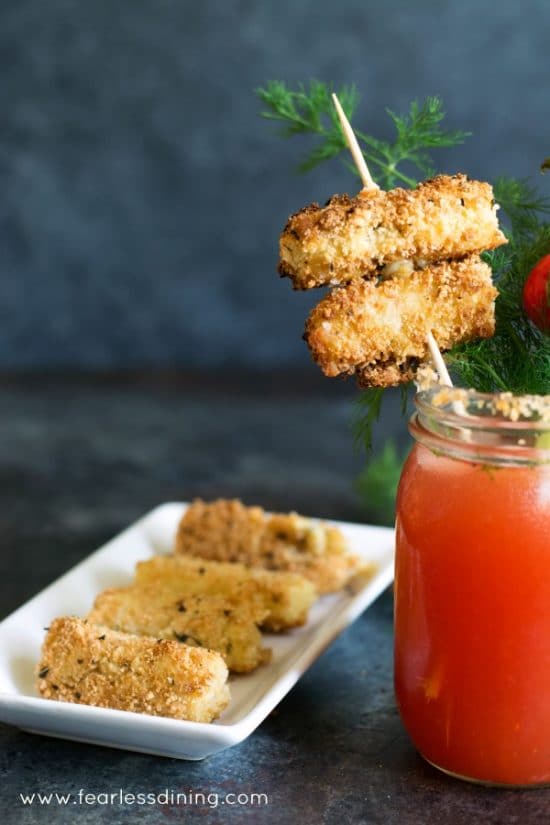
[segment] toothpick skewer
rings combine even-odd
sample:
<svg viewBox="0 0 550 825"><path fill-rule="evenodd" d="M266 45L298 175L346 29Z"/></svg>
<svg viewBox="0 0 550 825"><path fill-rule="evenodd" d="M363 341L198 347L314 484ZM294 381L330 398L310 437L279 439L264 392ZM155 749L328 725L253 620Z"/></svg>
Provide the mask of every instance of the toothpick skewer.
<svg viewBox="0 0 550 825"><path fill-rule="evenodd" d="M337 95L333 92L332 97L340 122L345 139L357 169L360 175L364 187L368 189L380 189L374 181L371 176L363 154L358 143L357 139L341 105ZM426 337L427 343L431 358L436 370L439 374L441 383L452 387L453 385L444 360L436 342L432 332L428 329Z"/></svg>
<svg viewBox="0 0 550 825"><path fill-rule="evenodd" d="M332 99L337 112L346 142L365 188L372 189L379 189L379 187L372 178L363 154L361 150L356 137L344 111L336 94L332 93Z"/></svg>
<svg viewBox="0 0 550 825"><path fill-rule="evenodd" d="M429 349L431 358L436 370L440 377L442 384L452 387L453 385L445 362L433 335L430 329L426 337L427 344Z"/></svg>

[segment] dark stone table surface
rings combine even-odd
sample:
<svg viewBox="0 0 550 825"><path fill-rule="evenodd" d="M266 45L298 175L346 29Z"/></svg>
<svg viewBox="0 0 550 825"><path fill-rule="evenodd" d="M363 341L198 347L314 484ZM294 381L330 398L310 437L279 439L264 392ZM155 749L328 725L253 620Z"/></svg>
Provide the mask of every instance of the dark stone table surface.
<svg viewBox="0 0 550 825"><path fill-rule="evenodd" d="M138 516L163 501L201 496L234 495L271 507L341 518L362 518L351 484L363 458L353 453L349 422L353 386L318 382L309 376L162 375L82 376L13 376L0 379L1 443L0 480L0 608L3 617ZM549 823L550 790L523 791L487 789L450 780L419 759L399 721L392 690L392 598L389 590L362 616L321 657L254 734L241 745L201 762L184 762L30 735L0 723L0 822L9 823L61 822L180 822L337 823L488 825L495 823ZM19 794L78 793L79 789L95 793L158 793L168 790L206 794L207 802L193 806L155 805L23 805ZM223 806L222 799L227 793L268 794L268 805ZM384 415L384 432L401 429L396 398Z"/></svg>

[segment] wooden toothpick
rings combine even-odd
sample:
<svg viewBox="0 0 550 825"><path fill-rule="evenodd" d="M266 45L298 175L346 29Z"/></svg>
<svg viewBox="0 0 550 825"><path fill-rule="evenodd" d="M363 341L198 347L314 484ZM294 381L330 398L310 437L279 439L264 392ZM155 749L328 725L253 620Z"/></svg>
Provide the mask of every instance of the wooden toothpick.
<svg viewBox="0 0 550 825"><path fill-rule="evenodd" d="M432 361L440 378L440 383L452 387L453 385L447 367L431 330L430 329L427 333L426 339Z"/></svg>
<svg viewBox="0 0 550 825"><path fill-rule="evenodd" d="M362 181L365 188L372 189L379 189L379 187L372 178L363 154L361 150L356 137L344 111L336 94L333 92L332 97L340 122L341 127L347 144Z"/></svg>
<svg viewBox="0 0 550 825"><path fill-rule="evenodd" d="M362 152L355 135L336 94L333 92L332 97L340 122L345 139L355 164L365 188L372 189L379 189L378 185L373 180ZM432 330L427 330L426 339L431 358L437 372L440 378L440 383L449 386L453 386L451 379L444 360L433 335Z"/></svg>

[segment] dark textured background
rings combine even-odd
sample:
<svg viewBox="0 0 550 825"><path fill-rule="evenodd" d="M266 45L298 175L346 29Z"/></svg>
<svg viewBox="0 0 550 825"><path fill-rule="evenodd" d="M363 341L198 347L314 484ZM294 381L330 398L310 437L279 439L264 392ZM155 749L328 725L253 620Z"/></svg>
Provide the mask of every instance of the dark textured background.
<svg viewBox="0 0 550 825"><path fill-rule="evenodd" d="M260 120L252 89L274 77L294 83L314 77L339 83L355 81L362 93L360 125L382 135L387 132L384 105L403 111L412 97L440 93L446 102L449 125L473 131L469 144L440 156L440 168L490 178L500 173L534 175L541 158L549 153L547 65L550 6L546 0L415 0L289 0L267 1L111 0L7 0L0 5L0 261L0 368L73 365L111 367L150 364L182 364L201 367L307 365L310 357L299 337L312 296L295 294L275 276L277 235L288 213L308 202L355 185L338 162L304 179L293 176L292 168L307 145L277 138L270 124Z"/></svg>

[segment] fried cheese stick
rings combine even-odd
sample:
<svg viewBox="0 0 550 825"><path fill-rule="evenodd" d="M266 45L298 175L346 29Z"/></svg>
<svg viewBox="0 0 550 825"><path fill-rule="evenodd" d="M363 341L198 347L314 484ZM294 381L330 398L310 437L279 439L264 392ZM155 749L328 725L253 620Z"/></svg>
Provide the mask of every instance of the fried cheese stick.
<svg viewBox="0 0 550 825"><path fill-rule="evenodd" d="M456 259L496 247L507 242L499 228L492 187L487 183L470 180L463 174L452 176L441 175L419 184L417 188L411 190L396 188L386 192L378 189L363 189L355 198L345 195L332 197L324 208L311 204L290 217L281 236L279 273L292 279L294 289L307 289L320 286L345 284L357 278L375 277L385 265L408 258L415 265L447 259Z"/></svg>
<svg viewBox="0 0 550 825"><path fill-rule="evenodd" d="M488 338L494 333L494 303L497 291L492 284L490 267L477 256L471 256L461 261L438 263L404 277L379 282L357 280L345 287L333 289L312 311L307 321L304 337L315 360L327 376L356 373L360 387L386 387L412 380L419 362L429 359L426 332L431 330L440 348L445 351L458 343L475 338Z"/></svg>
<svg viewBox="0 0 550 825"><path fill-rule="evenodd" d="M222 595L191 595L158 580L154 584L106 590L97 597L92 610L87 617L90 623L102 625L123 632L175 640L217 651L222 655L229 669L235 672L249 672L271 659L271 649L262 648L262 638L258 626L268 613L260 599L234 600Z"/></svg>
<svg viewBox="0 0 550 825"><path fill-rule="evenodd" d="M179 599L189 594L224 596L245 617L254 609L257 623L266 630L279 631L302 625L307 619L309 609L318 596L313 583L303 576L288 572L251 569L242 564L208 560L179 553L172 556L157 556L136 565L136 585L157 587L166 592L172 591Z"/></svg>
<svg viewBox="0 0 550 825"><path fill-rule="evenodd" d="M310 580L320 594L335 591L343 587L358 567L358 559L349 552L345 537L339 529L331 525L314 522L295 513L267 515L261 507L247 507L239 500L219 500L207 503L197 498L189 507L181 520L176 537L175 552L192 555L205 559L242 563L252 568L264 568L270 571L286 571L298 574Z"/></svg>
<svg viewBox="0 0 550 825"><path fill-rule="evenodd" d="M210 722L219 715L229 702L230 694L226 683L228 672L223 658L217 653L206 649L188 646L175 641L133 636L92 624L75 617L61 617L53 620L44 642L38 672L38 690L44 698L201 722Z"/></svg>

